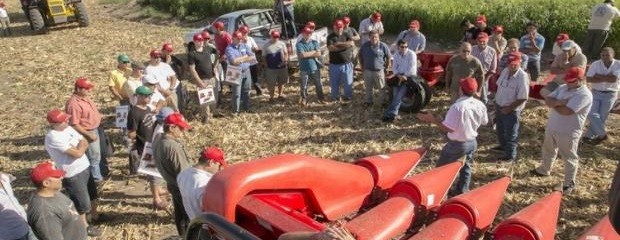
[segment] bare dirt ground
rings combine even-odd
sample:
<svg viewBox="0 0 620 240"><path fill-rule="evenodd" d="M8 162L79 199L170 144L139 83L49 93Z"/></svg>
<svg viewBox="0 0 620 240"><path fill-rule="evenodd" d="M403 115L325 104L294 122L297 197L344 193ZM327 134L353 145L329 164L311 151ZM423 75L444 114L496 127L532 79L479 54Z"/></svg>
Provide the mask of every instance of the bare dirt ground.
<svg viewBox="0 0 620 240"><path fill-rule="evenodd" d="M93 96L105 117L104 123L116 146L116 152L110 160L112 170L111 179L104 185L100 211L113 217L112 221L101 225L105 235L97 239L165 239L175 234L171 213L151 210L151 200L145 179L127 177L127 156L121 144L121 131L113 128L114 105L106 86L108 73L115 67L115 58L120 53L125 53L137 60L146 60L150 49L159 48L163 42L171 42L182 52L182 37L187 28L181 27L201 23L187 24L175 20L147 18L140 14L135 6L104 4L115 1L87 0L92 22L91 27L79 28L75 25L56 27L47 35L32 35L16 0L9 0L9 10L13 23L13 36L0 39L0 61L3 65L0 69L0 112L3 122L0 132L0 169L19 177L14 184L19 198L25 205L33 189L28 179L29 168L39 161L49 158L43 146L44 135L47 131L46 112L55 107L63 108L65 102L71 94L73 81L77 76L86 76L98 84ZM407 114L393 124L385 124L380 121L383 110L377 105L370 108L362 108L363 85L356 83L354 101L347 105L333 104L321 105L314 103L303 109L296 105L298 87L295 79L286 87L287 100L270 105L265 97L253 97L252 102L255 113L247 113L235 118L230 117L214 119L205 126L188 115L195 130L187 134L186 142L190 153L197 157L200 147L217 143L226 151L228 162L240 162L281 153L298 153L346 161L373 154L425 146L430 148L428 158L416 168L414 172L422 172L432 168L444 141L444 135L438 130L416 120L413 115ZM496 223L551 192L563 177L563 165L561 159L554 167L552 177L534 177L527 172L538 164L546 120L547 108L531 101L523 114L519 162L511 165L494 163L497 156L488 150L496 143L495 133L489 128L482 128L471 189L508 174L512 176L512 181L496 219ZM576 192L563 198L556 239L574 239L587 228L603 217L607 210L606 198L611 177L620 156L618 134L620 128L617 115L611 117L609 130L611 139L598 146L582 145L579 152L582 158ZM448 108L448 98L443 90L437 89L428 110L443 114Z"/></svg>

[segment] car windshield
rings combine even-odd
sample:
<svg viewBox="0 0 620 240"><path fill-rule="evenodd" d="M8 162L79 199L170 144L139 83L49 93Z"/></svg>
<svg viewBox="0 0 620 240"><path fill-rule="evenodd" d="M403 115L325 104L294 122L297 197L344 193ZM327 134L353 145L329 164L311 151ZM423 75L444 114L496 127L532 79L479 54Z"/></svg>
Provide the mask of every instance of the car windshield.
<svg viewBox="0 0 620 240"><path fill-rule="evenodd" d="M243 21L247 27L248 26L250 29L254 29L259 27L263 27L270 24L269 15L268 17L267 12L260 12L262 13L248 15L243 17Z"/></svg>

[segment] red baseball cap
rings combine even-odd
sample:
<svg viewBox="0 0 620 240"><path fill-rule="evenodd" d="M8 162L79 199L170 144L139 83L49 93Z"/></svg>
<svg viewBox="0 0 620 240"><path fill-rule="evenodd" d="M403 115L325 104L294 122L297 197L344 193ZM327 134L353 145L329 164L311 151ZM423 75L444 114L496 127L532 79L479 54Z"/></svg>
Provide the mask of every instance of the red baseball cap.
<svg viewBox="0 0 620 240"><path fill-rule="evenodd" d="M205 160L209 160L214 161L218 163L223 167L227 166L227 163L224 157L224 153L223 150L218 147L205 147L201 153L201 157Z"/></svg>
<svg viewBox="0 0 620 240"><path fill-rule="evenodd" d="M159 50L153 49L155 50L151 50L149 54L151 58L160 58L161 56L161 52Z"/></svg>
<svg viewBox="0 0 620 240"><path fill-rule="evenodd" d="M472 93L477 91L478 85L476 79L471 77L467 77L460 80L459 84L461 89L463 93Z"/></svg>
<svg viewBox="0 0 620 240"><path fill-rule="evenodd" d="M478 23L486 23L487 21L487 20L485 16L486 15L478 15L476 18L475 22Z"/></svg>
<svg viewBox="0 0 620 240"><path fill-rule="evenodd" d="M183 130L186 130L191 128L191 127L187 122L181 113L176 112L171 114L165 118L165 123L171 125L175 125L179 127Z"/></svg>
<svg viewBox="0 0 620 240"><path fill-rule="evenodd" d="M510 52L508 56L508 63L512 65L512 64L516 64L520 65L521 63L521 53L519 52Z"/></svg>
<svg viewBox="0 0 620 240"><path fill-rule="evenodd" d="M489 39L489 37L487 33L485 32L480 32L477 37L477 40L483 40L485 41Z"/></svg>
<svg viewBox="0 0 620 240"><path fill-rule="evenodd" d="M194 34L193 38L193 42L204 42L205 39L204 38L201 33L198 33Z"/></svg>
<svg viewBox="0 0 620 240"><path fill-rule="evenodd" d="M47 113L47 121L50 123L63 123L69 119L70 115L66 114L67 113L57 108L52 110Z"/></svg>
<svg viewBox="0 0 620 240"><path fill-rule="evenodd" d="M333 24L333 28L334 27L338 29L342 29L344 26L344 24L342 20L335 20Z"/></svg>
<svg viewBox="0 0 620 240"><path fill-rule="evenodd" d="M381 13L377 11L375 11L372 15L372 19L376 21L381 21L382 17Z"/></svg>
<svg viewBox="0 0 620 240"><path fill-rule="evenodd" d="M173 52L173 45L170 43L164 43L162 47L163 48L161 49L169 52Z"/></svg>
<svg viewBox="0 0 620 240"><path fill-rule="evenodd" d="M222 22L218 21L213 23L213 27L218 30L223 30L224 26L224 24Z"/></svg>
<svg viewBox="0 0 620 240"><path fill-rule="evenodd" d="M568 34L564 33L560 33L556 38L556 42L557 44L561 44L565 41L570 39Z"/></svg>
<svg viewBox="0 0 620 240"><path fill-rule="evenodd" d="M235 31L232 35L233 38L238 39L239 39L239 40L243 38L243 34L239 31Z"/></svg>
<svg viewBox="0 0 620 240"><path fill-rule="evenodd" d="M498 33L503 33L504 31L503 26L501 25L496 25L495 27L494 25L493 32Z"/></svg>
<svg viewBox="0 0 620 240"><path fill-rule="evenodd" d="M92 89L95 85L89 80L85 77L78 77L74 83L75 87L86 89Z"/></svg>
<svg viewBox="0 0 620 240"><path fill-rule="evenodd" d="M203 39L207 40L211 39L211 37L208 31L204 30L206 31L203 31L200 33L203 38Z"/></svg>
<svg viewBox="0 0 620 240"><path fill-rule="evenodd" d="M270 33L270 34L272 38L274 38L279 39L280 37L280 32L275 30Z"/></svg>
<svg viewBox="0 0 620 240"><path fill-rule="evenodd" d="M564 79L566 83L573 83L583 79L585 75L585 71L583 68L577 67L570 67L565 74Z"/></svg>
<svg viewBox="0 0 620 240"><path fill-rule="evenodd" d="M245 34L249 33L249 28L247 26L243 25L241 26L240 26L238 30L242 33Z"/></svg>
<svg viewBox="0 0 620 240"><path fill-rule="evenodd" d="M306 23L306 27L308 27L313 30L316 28L316 25L314 21L309 21Z"/></svg>
<svg viewBox="0 0 620 240"><path fill-rule="evenodd" d="M350 24L351 20L348 16L346 16L342 18L344 24Z"/></svg>
<svg viewBox="0 0 620 240"><path fill-rule="evenodd" d="M49 161L45 161L36 165L31 171L30 177L32 182L36 184L39 184L51 177L57 178L61 178L64 177L65 172L62 170L56 169L53 164Z"/></svg>
<svg viewBox="0 0 620 240"><path fill-rule="evenodd" d="M420 27L420 22L417 20L412 20L409 25L410 28L414 28L419 29Z"/></svg>
<svg viewBox="0 0 620 240"><path fill-rule="evenodd" d="M312 34L313 30L306 26L306 27L303 28L302 31L303 34Z"/></svg>

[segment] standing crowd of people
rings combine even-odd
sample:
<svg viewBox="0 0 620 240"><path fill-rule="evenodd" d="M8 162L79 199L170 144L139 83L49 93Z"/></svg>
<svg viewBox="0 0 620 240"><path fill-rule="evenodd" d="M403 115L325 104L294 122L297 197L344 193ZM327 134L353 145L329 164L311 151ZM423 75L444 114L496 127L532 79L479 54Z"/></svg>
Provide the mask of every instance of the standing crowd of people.
<svg viewBox="0 0 620 240"><path fill-rule="evenodd" d="M122 129L130 143L129 174L136 174L148 147L159 175L148 175L148 181L153 197L153 208L164 209L169 205L166 195L170 195L178 234L184 236L189 220L202 213L203 190L213 174L227 166L223 150L216 146L205 146L198 156L188 153L182 140L185 132L192 128L182 114L188 114L188 95L179 76L187 69L191 81L199 89L212 88L215 101L201 105L198 112L204 124L211 118L223 116L221 91L224 82L216 67L237 66L241 73L239 83L230 85L232 115L252 111L250 92L253 87L259 96L263 91L258 77L259 65L263 67L270 102L285 98L283 87L289 80L289 55L297 54L299 61L299 105L309 105L308 80L315 86L318 105L328 101L347 103L353 99L353 74L357 64L361 69L365 89L363 105L366 109L377 103L385 108L382 120L388 123L397 120L401 101L408 91L408 83L417 77L418 62L417 55L425 50L426 38L420 31L421 21L415 19L398 35L394 49L380 39L384 32L381 13L376 11L360 22L358 31L351 26L348 16L335 20L327 37L329 98L325 96L320 72L324 65L320 44L314 35L315 24L311 21L300 29L297 44L290 49L281 39L280 31L270 31L271 40L263 46L257 46L244 25L232 33L225 32L223 22L213 22L214 36L206 30L195 34L188 50L187 64L173 55L173 45L168 43L150 51L146 65L123 54L117 55L117 67L111 71L107 87L120 106L128 106L127 125ZM448 139L436 163L438 167L465 158L465 163L448 194L454 196L469 191L479 128L494 122L498 145L491 148L499 153L498 162L518 162L519 134L521 115L528 100L530 82L539 81L542 55L546 38L537 31L539 26L531 21L525 27L526 34L519 38L505 39L502 25L488 26L486 16L480 14L473 23L463 21L464 37L458 52L450 60L446 68L445 81L451 104L444 118L430 112L421 112L416 115L419 120L433 124L446 134ZM0 228L7 239L84 239L102 234L95 224L108 221L109 217L97 211L100 187L108 171L103 155L101 127L102 118L98 105L91 97L95 84L84 76L74 81L74 91L63 109L54 108L47 113L49 131L45 137L45 147L51 159L32 167L30 178L36 189L25 211L16 199L10 185L11 175L0 172ZM612 20L620 14L611 0L606 0L603 4L595 6L584 50L565 33L559 33L554 44L554 59L549 70L556 76L541 92L549 112L539 166L530 172L537 176L549 176L558 153L564 161L564 179L557 189L569 195L577 185L576 175L579 164L578 148L581 143L597 144L608 139L605 124L620 87L620 61L615 59L615 49L603 46ZM278 7L284 10L287 21L293 22L293 1L283 1Z"/></svg>

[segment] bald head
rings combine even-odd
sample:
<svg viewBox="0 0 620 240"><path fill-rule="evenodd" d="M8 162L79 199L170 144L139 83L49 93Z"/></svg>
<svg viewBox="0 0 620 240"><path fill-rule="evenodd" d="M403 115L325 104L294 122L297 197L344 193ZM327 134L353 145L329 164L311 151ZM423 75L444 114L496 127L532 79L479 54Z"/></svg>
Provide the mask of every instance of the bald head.
<svg viewBox="0 0 620 240"><path fill-rule="evenodd" d="M472 45L468 42L463 42L460 47L460 51L459 55L464 58L466 58L471 55Z"/></svg>

